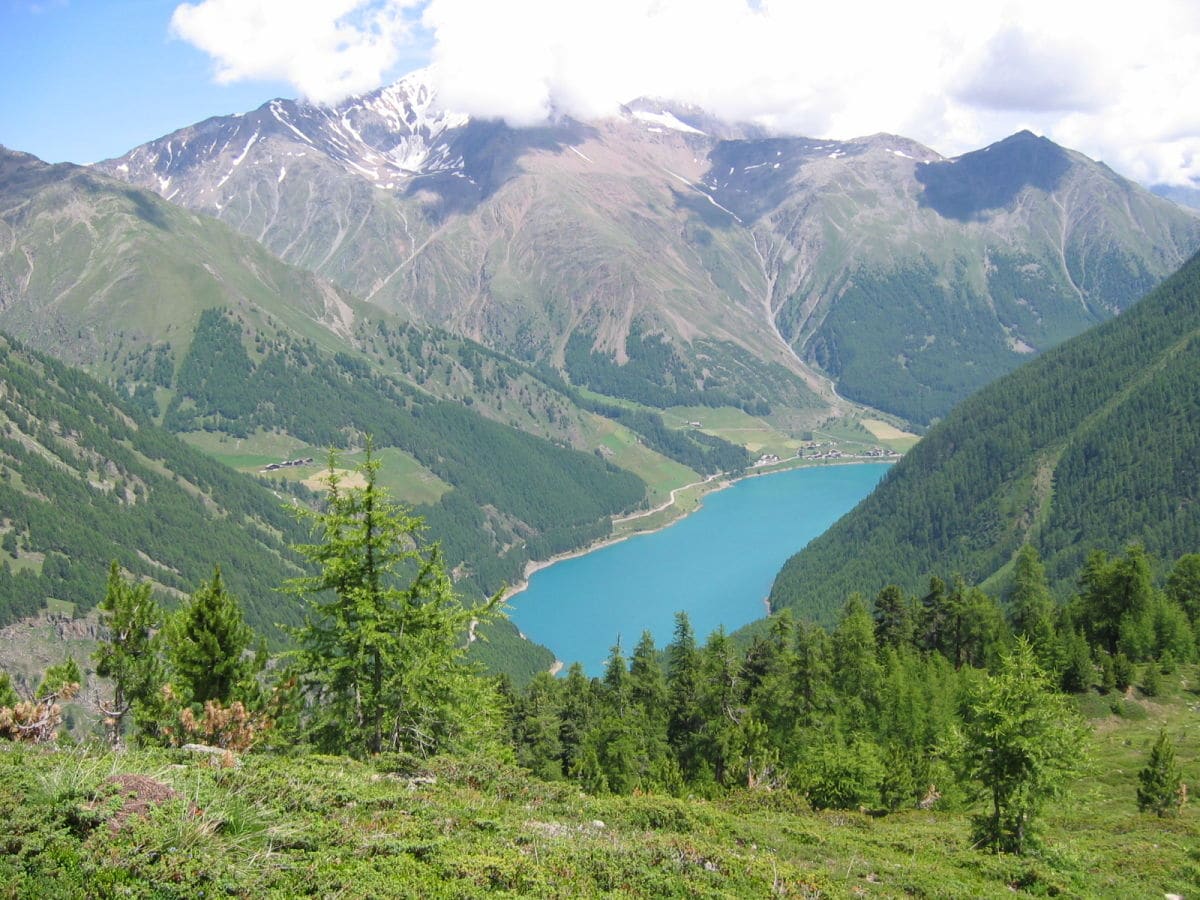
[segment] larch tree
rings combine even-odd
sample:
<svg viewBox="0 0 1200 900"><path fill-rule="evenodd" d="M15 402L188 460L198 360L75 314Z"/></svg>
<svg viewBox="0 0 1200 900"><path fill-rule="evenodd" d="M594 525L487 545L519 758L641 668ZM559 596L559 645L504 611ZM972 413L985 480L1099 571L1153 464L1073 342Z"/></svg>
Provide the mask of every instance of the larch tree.
<svg viewBox="0 0 1200 900"><path fill-rule="evenodd" d="M988 811L976 818L976 837L978 842L998 851L1022 853L1028 848L1035 819L1046 803L1062 794L1071 780L1083 771L1086 726L1064 697L1053 690L1049 678L1039 665L1028 641L1021 636L1010 653L1003 657L997 675L980 677L969 686L962 708L962 724L952 732L949 749L963 779L975 786L975 797L988 800Z"/></svg>
<svg viewBox="0 0 1200 900"><path fill-rule="evenodd" d="M500 728L499 705L493 685L481 678L465 659L470 623L494 617L498 596L475 608L465 607L455 594L438 547L422 542L423 521L392 501L378 481L379 462L368 441L366 457L356 470L362 486L355 486L338 470L332 453L327 478L328 493L321 509L293 508L297 515L310 522L319 540L296 548L317 568L317 574L292 580L289 589L310 602L305 624L295 631L297 669L309 698L308 730L315 744L324 750L362 755L397 749L424 754L497 740Z"/></svg>

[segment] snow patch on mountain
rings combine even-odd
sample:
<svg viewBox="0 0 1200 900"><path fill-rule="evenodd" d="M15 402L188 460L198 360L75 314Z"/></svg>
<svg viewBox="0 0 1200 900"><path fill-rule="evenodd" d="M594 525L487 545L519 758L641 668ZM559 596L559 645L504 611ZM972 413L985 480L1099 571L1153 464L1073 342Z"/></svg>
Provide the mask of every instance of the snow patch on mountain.
<svg viewBox="0 0 1200 900"><path fill-rule="evenodd" d="M638 121L674 131L699 135L706 135L704 132L682 121L670 112L653 112L642 109L633 109L631 113L632 118ZM651 126L650 131L656 130Z"/></svg>

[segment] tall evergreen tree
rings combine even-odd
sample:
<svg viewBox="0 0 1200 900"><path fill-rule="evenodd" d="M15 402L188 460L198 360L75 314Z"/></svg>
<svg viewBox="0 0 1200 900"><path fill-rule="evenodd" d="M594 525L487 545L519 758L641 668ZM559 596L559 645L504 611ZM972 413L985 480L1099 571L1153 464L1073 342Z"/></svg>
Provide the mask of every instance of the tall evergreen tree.
<svg viewBox="0 0 1200 900"><path fill-rule="evenodd" d="M755 719L763 727L775 746L784 746L795 723L796 713L793 678L795 663L793 646L795 626L790 610L786 610L772 617L767 639L757 639L747 652L742 672L746 703Z"/></svg>
<svg viewBox="0 0 1200 900"><path fill-rule="evenodd" d="M704 738L702 745L704 756L718 783L726 783L732 772L739 747L739 731L745 712L740 681L740 662L731 641L722 628L718 628L710 637L700 654L699 696Z"/></svg>
<svg viewBox="0 0 1200 900"><path fill-rule="evenodd" d="M830 640L827 631L814 624L801 622L796 626L794 640L793 665L790 679L793 687L791 708L797 725L801 727L811 726L832 709L834 702L833 695Z"/></svg>
<svg viewBox="0 0 1200 900"><path fill-rule="evenodd" d="M388 499L378 480L379 463L368 441L366 459L356 468L363 486L351 487L339 472L331 453L326 502L320 511L296 508L296 513L310 522L321 541L296 548L318 567L318 574L293 580L290 590L312 601L305 625L296 631L298 668L314 702L310 711L310 734L322 749L374 754L389 748L424 753L489 742L499 734L499 710L493 686L478 676L464 658L470 621L491 616L499 599L469 610L456 597L437 547L425 547L421 541L422 521Z"/></svg>
<svg viewBox="0 0 1200 900"><path fill-rule="evenodd" d="M515 744L517 751L517 761L538 777L547 780L557 780L563 777L560 729L559 685L552 675L543 671L534 676L517 705Z"/></svg>
<svg viewBox="0 0 1200 900"><path fill-rule="evenodd" d="M624 795L642 784L647 772L647 761L641 752L639 728L642 719L631 708L631 680L619 641L611 649L603 680L602 704L599 715L586 735L584 749L578 774L585 787L593 793L612 792Z"/></svg>
<svg viewBox="0 0 1200 900"><path fill-rule="evenodd" d="M876 639L880 647L899 647L908 645L912 640L914 632L912 610L910 603L902 589L895 585L889 585L881 590L876 598L874 606L874 616Z"/></svg>
<svg viewBox="0 0 1200 900"><path fill-rule="evenodd" d="M1185 610L1195 628L1200 632L1200 553L1191 553L1180 557L1172 568L1165 585L1165 591L1169 597Z"/></svg>
<svg viewBox="0 0 1200 900"><path fill-rule="evenodd" d="M703 764L700 742L704 719L700 706L699 685L699 656L689 618L683 611L676 614L673 642L667 647L668 667L668 738L686 779L690 781L696 778Z"/></svg>
<svg viewBox="0 0 1200 900"><path fill-rule="evenodd" d="M921 598L917 615L917 643L920 649L941 652L949 658L950 654L946 646L950 615L947 603L946 584L941 578L934 576L930 579L929 591Z"/></svg>
<svg viewBox="0 0 1200 900"><path fill-rule="evenodd" d="M839 698L841 717L851 732L869 728L869 716L877 707L881 682L881 670L878 662L874 623L867 612L861 596L854 594L845 604L838 624L832 636L833 662L833 683Z"/></svg>
<svg viewBox="0 0 1200 900"><path fill-rule="evenodd" d="M1131 545L1123 557L1111 559L1102 551L1093 551L1088 557L1080 576L1080 595L1081 619L1090 640L1112 653L1122 649L1133 660L1144 660L1153 652L1153 587L1149 560L1141 545Z"/></svg>
<svg viewBox="0 0 1200 900"><path fill-rule="evenodd" d="M1045 570L1036 548L1026 543L1019 550L1015 561L1013 585L1007 598L1014 634L1025 636L1030 643L1039 662L1048 671L1058 670L1058 654L1054 625L1054 602L1046 579Z"/></svg>

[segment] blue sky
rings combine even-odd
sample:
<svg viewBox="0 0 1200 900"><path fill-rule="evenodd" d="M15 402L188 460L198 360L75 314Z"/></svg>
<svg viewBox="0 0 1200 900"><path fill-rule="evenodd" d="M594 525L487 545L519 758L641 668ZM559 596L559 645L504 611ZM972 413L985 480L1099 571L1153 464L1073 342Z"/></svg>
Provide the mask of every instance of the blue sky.
<svg viewBox="0 0 1200 900"><path fill-rule="evenodd" d="M169 23L179 0L39 0L0 0L0 144L38 156L46 161L86 163L119 156L138 145L211 116L248 111L273 98L298 96L297 89L285 80L257 79L216 84L212 57L169 32ZM412 48L388 75L395 78L424 61Z"/></svg>
<svg viewBox="0 0 1200 900"><path fill-rule="evenodd" d="M1136 181L1200 185L1200 2L1193 0L1140 0L1136 7L1083 0L993 0L980 5L954 0L869 0L835 3L794 0L189 0L0 0L0 143L54 161L88 162L123 154L137 145L208 117L250 110L279 95L329 102L380 86L432 62L439 99L448 109L523 125L543 120L551 110L587 119L615 113L620 104L644 95L693 103L725 119L754 122L782 133L843 140L884 131L904 135L948 156L975 149L1026 128L1100 160Z"/></svg>

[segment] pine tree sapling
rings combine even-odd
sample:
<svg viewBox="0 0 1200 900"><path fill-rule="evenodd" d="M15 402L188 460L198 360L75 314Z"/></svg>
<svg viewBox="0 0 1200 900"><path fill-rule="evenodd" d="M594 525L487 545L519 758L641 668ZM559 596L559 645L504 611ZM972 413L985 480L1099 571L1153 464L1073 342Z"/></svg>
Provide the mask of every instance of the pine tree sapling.
<svg viewBox="0 0 1200 900"><path fill-rule="evenodd" d="M970 688L962 710L962 725L953 732L949 749L963 779L976 784L976 796L989 802L990 810L976 819L976 838L984 845L999 851L1022 853L1028 847L1035 818L1046 802L1060 795L1072 778L1081 772L1084 762L1081 754L1087 727L1062 696L1053 691L1027 640L1021 637L1009 654L1003 657L998 674L980 679Z"/></svg>
<svg viewBox="0 0 1200 900"><path fill-rule="evenodd" d="M183 607L172 621L168 636L168 652L173 674L180 682L177 686L183 691L187 702L199 704L212 700L225 704L234 699L245 699L254 692L255 661L247 654L254 636L245 622L237 599L226 591L218 567L211 581L200 588Z"/></svg>
<svg viewBox="0 0 1200 900"><path fill-rule="evenodd" d="M95 703L104 717L110 744L119 748L123 739L125 718L132 712L135 721L146 720L150 708L156 704L165 676L159 654L157 633L163 622L162 611L152 597L149 583L134 585L124 580L115 560L110 567L105 597L99 605L101 620L108 632L107 638L101 642L94 654L97 675L113 679L112 701L96 699Z"/></svg>
<svg viewBox="0 0 1200 900"><path fill-rule="evenodd" d="M1145 665L1142 676L1141 687L1142 693L1147 697L1156 697L1161 693L1162 683L1161 673L1159 664L1152 660Z"/></svg>
<svg viewBox="0 0 1200 900"><path fill-rule="evenodd" d="M1174 746L1163 729L1153 746L1147 764L1138 774L1137 802L1139 810L1144 812L1151 811L1160 817L1172 816L1178 813L1186 796L1180 769L1176 761Z"/></svg>

